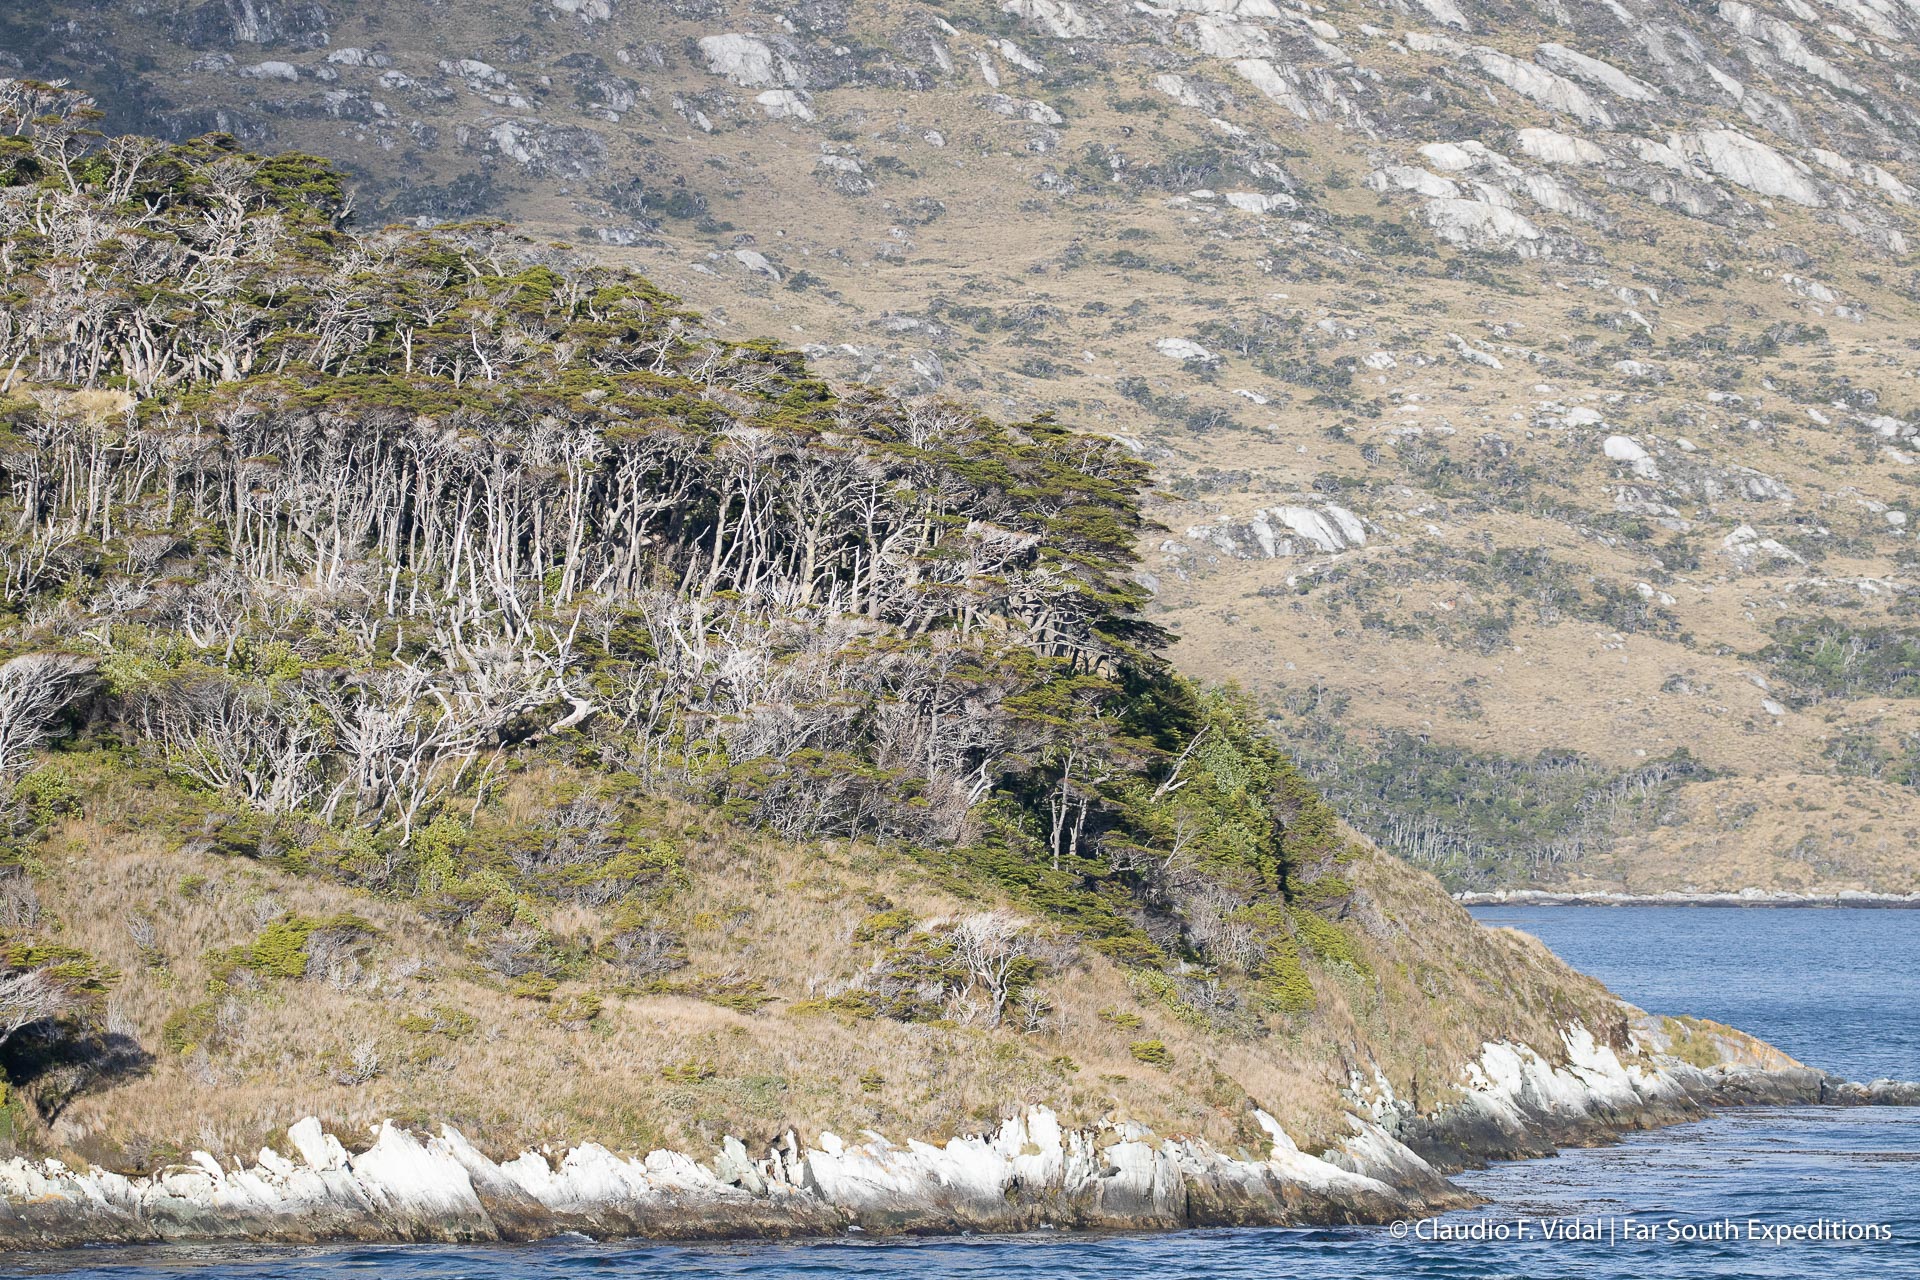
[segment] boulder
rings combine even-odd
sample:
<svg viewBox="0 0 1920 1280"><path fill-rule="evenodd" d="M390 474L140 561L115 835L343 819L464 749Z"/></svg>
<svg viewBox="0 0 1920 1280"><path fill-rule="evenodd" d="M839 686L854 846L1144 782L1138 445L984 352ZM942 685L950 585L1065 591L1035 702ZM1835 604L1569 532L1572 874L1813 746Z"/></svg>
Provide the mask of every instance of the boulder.
<svg viewBox="0 0 1920 1280"><path fill-rule="evenodd" d="M1368 174L1367 186L1382 193L1393 190L1410 191L1429 198L1440 199L1458 198L1461 193L1459 186L1454 182L1416 166L1402 165L1390 165Z"/></svg>
<svg viewBox="0 0 1920 1280"><path fill-rule="evenodd" d="M1591 166L1607 163L1607 154L1600 146L1585 139L1564 134L1546 128L1528 128L1517 131L1516 142L1521 153L1547 163L1570 166Z"/></svg>
<svg viewBox="0 0 1920 1280"><path fill-rule="evenodd" d="M1158 340L1155 345L1158 352L1166 357L1184 362L1192 360L1206 361L1214 359L1214 354L1200 344L1189 339L1169 337Z"/></svg>
<svg viewBox="0 0 1920 1280"><path fill-rule="evenodd" d="M802 77L800 69L793 60L758 36L738 32L700 37L696 44L711 73L723 76L741 87L762 88L801 87Z"/></svg>
<svg viewBox="0 0 1920 1280"><path fill-rule="evenodd" d="M1718 176L1761 195L1780 198L1808 207L1823 207L1826 203L1807 166L1744 134L1732 129L1710 129L1674 137L1673 149L1691 157Z"/></svg>
<svg viewBox="0 0 1920 1280"><path fill-rule="evenodd" d="M1423 211L1427 223L1441 239L1461 247L1484 250L1514 252L1524 257L1539 253L1543 233L1528 219L1508 208L1482 201L1458 198L1441 198L1428 200Z"/></svg>
<svg viewBox="0 0 1920 1280"><path fill-rule="evenodd" d="M764 91L757 95L755 100L771 119L792 119L805 122L814 120L815 116L810 106L810 99L803 91L789 89L775 89Z"/></svg>

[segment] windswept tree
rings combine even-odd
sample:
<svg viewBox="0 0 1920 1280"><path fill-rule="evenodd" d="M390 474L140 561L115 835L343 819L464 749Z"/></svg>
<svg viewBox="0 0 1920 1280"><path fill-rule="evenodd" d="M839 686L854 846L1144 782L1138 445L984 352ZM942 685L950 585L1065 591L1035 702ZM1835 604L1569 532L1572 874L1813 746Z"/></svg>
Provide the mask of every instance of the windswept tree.
<svg viewBox="0 0 1920 1280"><path fill-rule="evenodd" d="M0 664L0 788L5 786L29 765L33 753L47 741L59 713L83 690L96 664L89 658L69 654L29 653Z"/></svg>
<svg viewBox="0 0 1920 1280"><path fill-rule="evenodd" d="M1283 970L1302 944L1293 911L1341 903L1338 834L1243 705L1206 696L1169 673L1136 569L1147 465L1121 444L1044 416L1003 424L954 402L831 388L777 342L725 340L649 282L493 225L356 231L341 172L309 155L258 156L219 134L178 144L90 136L91 104L61 87L0 81L0 377L0 600L17 657L0 669L0 775L22 770L99 660L110 696L88 702L114 737L178 779L380 891L445 894L450 915L469 920L489 901L514 930L520 890L610 905L671 874L650 845L563 865L554 849L485 852L461 837L508 776L541 753L609 770L791 838L850 837L961 851L1007 890L1125 960ZM1020 945L991 913L953 933L991 1019L1004 1016ZM649 965L671 953L652 943L627 947ZM637 906L627 938L652 937Z"/></svg>

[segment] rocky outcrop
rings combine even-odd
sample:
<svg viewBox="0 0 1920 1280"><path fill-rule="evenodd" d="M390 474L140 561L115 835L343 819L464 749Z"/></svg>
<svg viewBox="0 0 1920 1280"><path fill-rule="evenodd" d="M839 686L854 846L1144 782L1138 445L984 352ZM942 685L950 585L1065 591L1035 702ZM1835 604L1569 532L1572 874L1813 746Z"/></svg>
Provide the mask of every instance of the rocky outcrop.
<svg viewBox="0 0 1920 1280"><path fill-rule="evenodd" d="M1366 545L1366 528L1355 513L1331 503L1316 506L1284 505L1254 511L1246 520L1190 527L1186 537L1214 547L1239 559L1268 559L1286 556L1330 554Z"/></svg>
<svg viewBox="0 0 1920 1280"><path fill-rule="evenodd" d="M1584 123L1603 129L1611 129L1614 124L1612 116L1600 102L1577 84L1546 68L1484 46L1466 46L1445 36L1415 32L1405 36L1408 47L1417 52L1432 53L1477 66L1482 72L1543 107L1566 114Z"/></svg>
<svg viewBox="0 0 1920 1280"><path fill-rule="evenodd" d="M1554 1064L1527 1044L1490 1043L1466 1070L1469 1086L1459 1101L1430 1115L1413 1114L1397 1107L1384 1110L1381 1121L1406 1145L1438 1169L1476 1167L1492 1160L1548 1156L1560 1145L1582 1145L1623 1130L1649 1128L1695 1118L1704 1113L1706 1103L1666 1066L1623 1062L1614 1049L1598 1041L1586 1027L1577 1025L1564 1029L1562 1061Z"/></svg>
<svg viewBox="0 0 1920 1280"><path fill-rule="evenodd" d="M1805 165L1744 134L1730 129L1713 129L1675 137L1671 143L1674 149L1691 157L1722 178L1761 195L1782 198L1803 206L1820 207L1826 203Z"/></svg>
<svg viewBox="0 0 1920 1280"><path fill-rule="evenodd" d="M1531 1158L1553 1154L1556 1148L1605 1142L1624 1132L1649 1129L1699 1118L1716 1108L1748 1106L1831 1105L1920 1105L1920 1084L1885 1080L1864 1084L1845 1081L1804 1065L1761 1041L1717 1024L1688 1021L1700 1037L1698 1046L1718 1060L1707 1067L1673 1057L1665 1021L1628 1006L1627 1058L1577 1023L1563 1029L1560 1061L1554 1063L1525 1044L1490 1043L1467 1069L1468 1085L1459 1100L1427 1115L1417 1114L1391 1099L1373 1108L1381 1126L1435 1170L1449 1172L1495 1160Z"/></svg>
<svg viewBox="0 0 1920 1280"><path fill-rule="evenodd" d="M1126 1122L1070 1131L1045 1107L1033 1107L986 1134L899 1145L869 1131L856 1143L826 1132L806 1147L791 1133L757 1161L732 1137L709 1165L665 1150L629 1160L591 1143L559 1155L530 1152L496 1164L450 1127L428 1137L383 1123L366 1151L351 1153L313 1118L300 1121L286 1135L290 1155L263 1149L254 1165L226 1167L202 1152L186 1163L142 1178L17 1159L0 1165L0 1248L51 1248L85 1243L238 1239L297 1242L327 1239L447 1241L531 1239L572 1231L603 1237L771 1237L838 1233L854 1227L877 1234L1028 1230L1040 1227L1157 1229L1255 1223L1380 1221L1406 1212L1458 1206L1472 1201L1379 1127L1357 1123L1354 1138L1324 1158L1302 1152L1269 1115L1253 1114L1272 1142L1264 1159L1229 1156L1201 1142L1163 1138Z"/></svg>
<svg viewBox="0 0 1920 1280"><path fill-rule="evenodd" d="M1539 228L1524 216L1507 207L1483 201L1459 198L1429 199L1422 210L1426 223L1440 239L1460 247L1480 250L1514 252L1524 257L1536 253L1543 234Z"/></svg>
<svg viewBox="0 0 1920 1280"><path fill-rule="evenodd" d="M766 40L754 35L729 33L702 37L696 43L706 61L708 70L746 88L793 88L802 86L802 70L787 50L775 50Z"/></svg>
<svg viewBox="0 0 1920 1280"><path fill-rule="evenodd" d="M757 1159L731 1136L707 1164L671 1150L626 1159L592 1142L563 1153L529 1152L495 1163L450 1126L426 1136L383 1122L364 1151L352 1152L311 1117L290 1127L283 1151L262 1149L253 1165L224 1165L205 1153L141 1178L20 1158L0 1163L0 1249L53 1248L100 1242L389 1240L412 1241L525 1240L572 1231L598 1237L743 1238L830 1234L1087 1229L1163 1229L1226 1225L1378 1222L1472 1204L1443 1172L1492 1160L1551 1154L1557 1145L1593 1143L1618 1133L1696 1118L1713 1106L1798 1103L1920 1105L1920 1084L1838 1082L1732 1030L1699 1023L1720 1065L1704 1069L1665 1055L1661 1022L1629 1009L1637 1019L1623 1056L1578 1024L1565 1027L1555 1061L1522 1043L1490 1043L1464 1068L1455 1100L1430 1114L1417 1113L1385 1090L1370 1099L1355 1090L1349 1136L1317 1154L1301 1150L1271 1115L1249 1112L1270 1143L1265 1155L1227 1154L1199 1140L1164 1138L1127 1121L1069 1130L1044 1106L1027 1107L988 1133L900 1145L868 1130L854 1143L826 1131L807 1146L791 1131Z"/></svg>

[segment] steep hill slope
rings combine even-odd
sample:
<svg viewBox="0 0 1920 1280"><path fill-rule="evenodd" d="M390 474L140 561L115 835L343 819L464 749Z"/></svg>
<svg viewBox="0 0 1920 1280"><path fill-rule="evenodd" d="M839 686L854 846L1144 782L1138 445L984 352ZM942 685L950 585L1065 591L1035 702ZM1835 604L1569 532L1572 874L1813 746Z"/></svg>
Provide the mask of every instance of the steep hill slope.
<svg viewBox="0 0 1920 1280"><path fill-rule="evenodd" d="M1013 0L1004 5L447 4L401 14L368 4L238 5L64 5L3 19L21 71L112 89L107 126L186 136L211 128L338 157L355 168L363 218L511 215L648 274L739 331L781 333L836 377L967 393L1018 417L1046 408L1134 441L1161 479L1146 569L1191 669L1240 679L1302 744L1303 760L1355 822L1461 887L1527 883L1626 889L1911 890L1920 808L1910 636L1913 482L1914 13L1895 4L1285 5L1246 0L1150 5Z"/></svg>
<svg viewBox="0 0 1920 1280"><path fill-rule="evenodd" d="M1177 675L1131 577L1144 467L1117 444L1043 419L1005 426L958 407L833 389L778 343L727 341L646 281L495 226L351 233L340 173L310 156L259 157L217 140L66 151L57 93L0 171L8 295L0 461L5 661L0 664L0 1046L8 1143L138 1175L169 1205L308 1114L349 1137L373 1121L461 1124L494 1155L589 1142L708 1155L727 1136L768 1146L871 1126L922 1139L985 1130L1022 1103L1049 1103L1069 1125L1136 1125L1296 1161L1261 1113L1312 1150L1410 1182L1420 1204L1452 1195L1373 1122L1432 1125L1473 1097L1512 1123L1472 1151L1536 1150L1585 1112L1525 1113L1531 1070L1613 1125L1672 1118L1697 1101L1655 1063L1694 1054L1520 935L1478 929L1427 877L1350 836L1240 698ZM99 1235L93 1220L34 1237L34 1208L88 1197L19 1162L0 1165L0 1241ZM1275 1189L1255 1156L1255 1219L1298 1212L1331 1165ZM1384 1213L1379 1182L1314 1213ZM316 1132L294 1142L314 1175L336 1173ZM180 1231L252 1230L216 1216ZM341 1232L297 1217L275 1232ZM1514 1067L1476 1075L1483 1052Z"/></svg>

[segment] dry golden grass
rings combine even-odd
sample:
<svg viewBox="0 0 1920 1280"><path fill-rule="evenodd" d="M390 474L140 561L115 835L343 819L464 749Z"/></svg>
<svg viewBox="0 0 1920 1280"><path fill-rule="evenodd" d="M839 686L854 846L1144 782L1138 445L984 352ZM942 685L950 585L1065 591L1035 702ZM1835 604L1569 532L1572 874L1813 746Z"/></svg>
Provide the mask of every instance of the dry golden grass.
<svg viewBox="0 0 1920 1280"><path fill-rule="evenodd" d="M1014 1106L1045 1102L1076 1123L1117 1116L1258 1151L1249 1101L1275 1114L1308 1146L1345 1136L1343 1088L1381 1072L1399 1095L1432 1107L1483 1040L1512 1036L1553 1052L1557 1024L1582 1015L1601 1032L1611 1015L1605 994L1522 936L1481 930L1426 877L1371 851L1355 862L1355 929L1373 976L1310 966L1320 1007L1256 1039L1223 1035L1185 1022L1098 954L1067 945L1041 984L1054 1012L1040 1031L902 1022L801 1010L802 1003L837 990L872 961L853 936L862 919L882 907L908 909L921 922L1007 903L953 897L902 854L857 844L788 845L673 806L667 824L681 831L691 880L661 910L686 939L688 968L672 976L721 975L761 983L771 999L752 1013L681 995L644 995L605 964L541 1000L515 996L457 933L414 907L259 861L196 851L166 832L167 789L147 790L107 773L86 806L42 847L35 885L63 937L120 969L109 1020L154 1056L145 1075L83 1095L35 1140L49 1150L142 1169L198 1146L223 1157L247 1155L310 1113L354 1143L383 1118L425 1126L452 1122L494 1155L592 1140L632 1153L666 1146L708 1155L727 1132L762 1145L791 1127L809 1140L824 1129L933 1139L990 1126ZM379 931L366 955L330 977L262 979L242 971L218 1010L225 1035L214 1049L175 1053L162 1044L167 1018L206 999L210 954L251 941L281 913L361 915ZM599 910L561 905L542 922L552 933L590 942L608 928ZM525 774L502 807L528 818L562 773ZM591 1021L557 1022L554 1012L589 990L605 1000ZM1163 1040L1171 1061L1159 1067L1135 1059L1130 1043ZM143 954L129 925L150 920L154 949Z"/></svg>
<svg viewBox="0 0 1920 1280"><path fill-rule="evenodd" d="M937 299L1004 313L1040 307L1046 318L1030 332L977 333L948 314L944 341L913 331L894 346L934 345L956 390L1008 415L1053 408L1074 424L1142 440L1153 448L1165 490L1197 480L1191 499L1166 492L1142 555L1158 581L1158 620L1179 630L1181 666L1206 678L1234 680L1265 698L1317 686L1348 698L1348 724L1426 733L1445 743L1521 757L1567 748L1619 767L1682 747L1743 782L1763 805L1819 804L1840 848L1859 830L1847 780L1808 788L1797 780L1834 773L1826 745L1843 732L1871 729L1889 741L1920 726L1912 701L1850 696L1772 717L1750 678L1775 617L1830 614L1860 625L1901 624L1912 587L1911 535L1886 524L1868 503L1913 511L1915 469L1892 460L1814 385L1872 388L1880 411L1910 418L1915 313L1890 270L1829 228L1791 211L1742 243L1618 193L1596 195L1614 221L1600 266L1552 260L1489 263L1482 278L1400 274L1406 263L1367 250L1360 226L1412 221L1407 203L1378 196L1360 181L1374 162L1328 131L1288 129L1289 169L1313 189L1311 231L1167 194L1098 189L1067 198L1030 199L1029 161L959 96L934 92L915 104L942 127L968 178L903 134L885 138L922 176L855 201L819 189L805 152L702 136L694 145L726 156L731 179L715 207L790 271L803 267L821 286L796 291L738 269L686 226L669 226L662 249L604 250L742 329L818 344L828 373L907 378L904 361L881 366L836 344L886 345L877 315L931 316ZM1509 649L1490 654L1360 627L1363 610L1397 623L1504 608L1507 597L1439 576L1381 590L1344 612L1284 584L1304 572L1405 559L1410 551L1545 547L1577 577L1655 583L1674 597L1675 633L1622 635L1586 619L1539 623L1523 597ZM1592 882L1739 888L1912 891L1916 859L1832 855L1816 863L1715 853L1719 832L1662 832L1658 858L1635 838L1584 872ZM1700 565L1664 573L1658 556L1611 532L1626 475L1598 447L1615 430L1674 451L1685 436L1703 467L1747 467L1785 483L1794 500L1663 495L1687 521ZM1381 413L1343 413L1233 357L1205 380L1154 353L1153 341L1263 311L1297 319L1322 363L1396 351L1398 368L1359 372L1356 394L1381 402ZM1182 538L1184 531L1306 496L1328 477L1357 482L1345 500L1376 524L1371 547L1335 558L1232 562ZM1463 460L1483 435L1498 435L1542 475L1519 510L1488 503L1471 482L1440 496L1395 462L1397 443L1411 430L1436 452ZM1151 88L1117 71L1112 92L1074 93L1065 152L1099 138L1140 159L1197 143L1182 113L1118 113L1111 100ZM1832 550L1813 565L1738 567L1720 551L1721 538L1744 522L1771 536L1827 528ZM1805 252L1806 271L1874 315L1861 326L1795 295L1772 263ZM1781 323L1823 327L1832 341L1737 356L1688 345L1718 327L1726 344L1750 343ZM1197 434L1118 390L1122 379L1143 378L1162 400L1225 410L1235 424ZM1629 345L1609 320L1622 305L1614 290L1651 287L1652 339ZM909 196L926 192L945 201L945 214L879 249ZM1869 838L1920 828L1920 791L1878 796L1890 816ZM1539 421L1550 403L1602 411L1608 425L1579 431ZM1452 332L1506 351L1498 371L1455 358ZM1660 374L1639 380L1613 367L1628 345ZM1106 258L1121 247L1142 253L1152 268L1115 268ZM1332 262L1326 248L1357 243L1373 262ZM1703 274L1707 258L1747 265L1730 276Z"/></svg>

